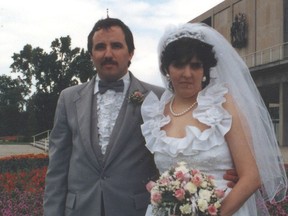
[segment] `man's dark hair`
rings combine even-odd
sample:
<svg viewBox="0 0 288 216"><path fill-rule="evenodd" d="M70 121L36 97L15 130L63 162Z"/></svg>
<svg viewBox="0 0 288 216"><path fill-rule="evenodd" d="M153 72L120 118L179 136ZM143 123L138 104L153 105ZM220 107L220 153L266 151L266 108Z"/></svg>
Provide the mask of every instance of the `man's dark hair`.
<svg viewBox="0 0 288 216"><path fill-rule="evenodd" d="M87 45L88 51L91 55L92 54L93 38L95 32L102 29L108 29L112 27L113 26L119 26L122 30L124 32L126 44L127 44L129 53L131 53L135 50L133 35L131 31L128 26L124 24L121 20L114 18L105 18L107 19L102 19L96 22L96 23L91 31L88 36L88 43Z"/></svg>

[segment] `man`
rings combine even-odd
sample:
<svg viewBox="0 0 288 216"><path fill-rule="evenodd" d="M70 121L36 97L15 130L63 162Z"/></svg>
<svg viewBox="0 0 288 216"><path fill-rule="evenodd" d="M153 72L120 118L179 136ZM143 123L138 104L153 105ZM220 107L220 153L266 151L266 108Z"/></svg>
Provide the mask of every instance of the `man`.
<svg viewBox="0 0 288 216"><path fill-rule="evenodd" d="M142 136L140 126L142 122L140 111L141 101L141 95L146 96L151 90L159 96L163 93L163 89L137 80L128 69L134 53L134 47L133 36L129 28L119 19L107 18L97 22L88 37L88 49L97 71L96 76L90 81L81 85L71 87L64 90L60 95L55 115L55 120L49 143L49 165L47 173L44 200L44 215L49 216L105 216L144 216L148 205L150 196L145 187L148 180L158 178L158 172L154 163L153 157L145 147L145 142ZM130 97L136 90L140 96L140 100Z"/></svg>
<svg viewBox="0 0 288 216"><path fill-rule="evenodd" d="M153 157L145 147L145 142L141 134L140 126L142 122L140 111L140 103L132 102L127 99L137 90L144 96L152 90L160 96L163 89L140 81L127 71L134 53L134 45L132 33L124 23L117 19L108 18L97 22L88 37L88 48L93 62L97 70L97 74L90 82L77 86L70 87L61 93L56 110L54 126L50 136L49 149L49 165L47 173L44 201L44 212L45 216L69 215L88 216L93 215L98 216L102 215L113 216L139 216L144 215L149 201L149 194L144 186L152 178L157 177L158 172L153 161ZM124 80L124 92L117 92L113 90L108 90L103 93L98 84L102 85L102 80L106 84L114 83L119 80Z"/></svg>

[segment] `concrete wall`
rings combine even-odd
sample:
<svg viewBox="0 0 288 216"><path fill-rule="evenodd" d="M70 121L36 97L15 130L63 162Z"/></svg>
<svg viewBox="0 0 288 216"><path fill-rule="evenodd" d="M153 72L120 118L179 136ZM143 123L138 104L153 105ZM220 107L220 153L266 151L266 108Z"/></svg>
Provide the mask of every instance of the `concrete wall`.
<svg viewBox="0 0 288 216"><path fill-rule="evenodd" d="M274 112L273 124L275 123L277 138L279 145L288 146L288 69L288 44L284 46L284 42L288 41L288 0L226 0L189 22L204 22L208 23L222 34L227 40L231 42L231 27L237 14L241 13L245 14L248 26L247 33L247 45L241 48L235 48L241 57L242 56L249 68L252 76L269 110L271 105L279 107L276 116Z"/></svg>
<svg viewBox="0 0 288 216"><path fill-rule="evenodd" d="M222 34L229 41L231 41L230 33L230 29L234 20L235 16L240 13L244 13L246 16L248 27L248 42L246 47L242 48L236 49L241 56L247 55L254 52L269 48L273 46L278 45L284 42L283 23L284 18L283 0L225 0L225 1L216 6L203 14L190 21L191 22L202 22L210 17L212 21L212 26Z"/></svg>

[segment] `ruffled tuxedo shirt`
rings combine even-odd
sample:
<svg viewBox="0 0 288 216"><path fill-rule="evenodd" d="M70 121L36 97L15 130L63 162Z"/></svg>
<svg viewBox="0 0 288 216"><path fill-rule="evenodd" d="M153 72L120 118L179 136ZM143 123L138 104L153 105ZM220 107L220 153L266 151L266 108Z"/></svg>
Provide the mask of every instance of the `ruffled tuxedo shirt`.
<svg viewBox="0 0 288 216"><path fill-rule="evenodd" d="M124 83L124 88L123 92L116 92L113 90L108 90L104 93L100 95L99 90L98 84L100 79L98 75L97 75L95 84L94 93L95 94L97 94L97 104L98 124L97 124L99 135L99 144L101 147L102 154L104 155L106 151L109 141L109 139L116 121L118 115L126 94L128 88L130 83L129 73L128 73L122 78Z"/></svg>

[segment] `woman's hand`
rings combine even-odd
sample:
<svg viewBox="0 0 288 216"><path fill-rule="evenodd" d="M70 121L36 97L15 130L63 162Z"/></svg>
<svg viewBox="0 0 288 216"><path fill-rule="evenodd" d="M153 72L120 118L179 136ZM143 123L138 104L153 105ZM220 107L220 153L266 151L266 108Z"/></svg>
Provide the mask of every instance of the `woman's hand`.
<svg viewBox="0 0 288 216"><path fill-rule="evenodd" d="M226 170L226 172L223 176L224 179L230 182L227 183L227 185L229 188L233 188L238 181L239 179L236 169L228 169L230 170Z"/></svg>

